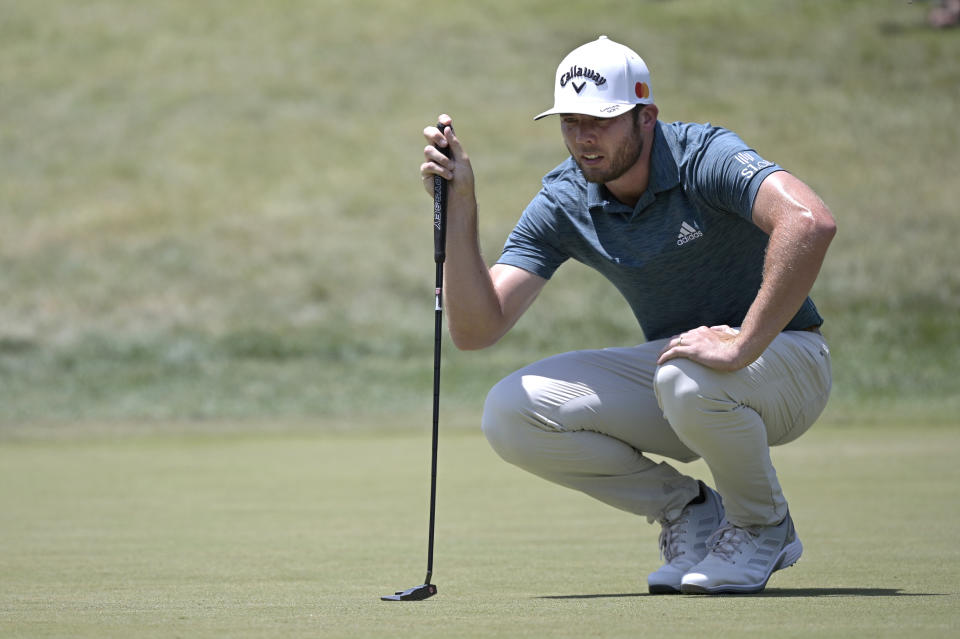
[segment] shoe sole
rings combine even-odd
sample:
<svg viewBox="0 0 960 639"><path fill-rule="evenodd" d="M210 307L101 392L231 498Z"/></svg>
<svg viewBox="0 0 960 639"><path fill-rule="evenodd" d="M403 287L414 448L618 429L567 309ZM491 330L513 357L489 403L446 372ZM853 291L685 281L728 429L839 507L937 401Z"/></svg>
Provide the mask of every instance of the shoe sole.
<svg viewBox="0 0 960 639"><path fill-rule="evenodd" d="M793 566L801 557L803 548L799 539L795 539L795 541L787 545L781 553L777 561L761 583L757 584L726 584L715 586L703 586L691 584L681 584L681 594L756 594L762 592L765 588L767 583L774 572Z"/></svg>
<svg viewBox="0 0 960 639"><path fill-rule="evenodd" d="M649 585L648 588L649 594L660 595L678 595L682 593L679 587L675 587L663 584L659 584L657 585Z"/></svg>

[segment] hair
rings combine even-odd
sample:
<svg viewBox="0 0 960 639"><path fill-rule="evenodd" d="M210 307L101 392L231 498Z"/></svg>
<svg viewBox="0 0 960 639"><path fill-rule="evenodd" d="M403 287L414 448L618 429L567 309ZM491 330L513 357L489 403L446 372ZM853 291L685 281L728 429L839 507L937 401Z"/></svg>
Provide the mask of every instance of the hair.
<svg viewBox="0 0 960 639"><path fill-rule="evenodd" d="M631 111L632 115L633 123L635 127L638 125L639 115L648 104L637 104Z"/></svg>

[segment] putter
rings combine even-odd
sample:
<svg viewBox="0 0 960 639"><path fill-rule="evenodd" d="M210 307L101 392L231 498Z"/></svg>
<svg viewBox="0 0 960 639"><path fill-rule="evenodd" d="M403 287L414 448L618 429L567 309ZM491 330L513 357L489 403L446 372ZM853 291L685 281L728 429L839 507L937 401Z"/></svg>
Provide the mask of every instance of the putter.
<svg viewBox="0 0 960 639"><path fill-rule="evenodd" d="M433 405L432 428L432 454L426 577L423 584L380 598L385 601L418 601L426 599L437 593L437 587L432 583L436 500L437 462L439 426L439 397L441 352L443 267L445 260L447 197L447 182L439 176L434 176L434 240L435 282ZM450 153L449 146L440 150L449 157ZM443 132L444 126L438 123L437 127Z"/></svg>

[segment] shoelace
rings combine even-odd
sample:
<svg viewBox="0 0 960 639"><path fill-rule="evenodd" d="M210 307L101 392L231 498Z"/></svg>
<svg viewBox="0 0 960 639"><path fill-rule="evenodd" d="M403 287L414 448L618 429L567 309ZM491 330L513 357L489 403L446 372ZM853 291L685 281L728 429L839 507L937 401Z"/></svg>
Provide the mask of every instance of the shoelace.
<svg viewBox="0 0 960 639"><path fill-rule="evenodd" d="M756 534L748 529L735 526L729 523L726 523L709 536L707 540L706 545L710 553L729 561L734 553L740 552L740 547L745 543L756 546L755 540Z"/></svg>
<svg viewBox="0 0 960 639"><path fill-rule="evenodd" d="M674 522L669 524L663 523L659 538L659 542L661 558L668 563L681 554L679 547L680 539L684 531L682 527L687 521L685 517L682 517Z"/></svg>

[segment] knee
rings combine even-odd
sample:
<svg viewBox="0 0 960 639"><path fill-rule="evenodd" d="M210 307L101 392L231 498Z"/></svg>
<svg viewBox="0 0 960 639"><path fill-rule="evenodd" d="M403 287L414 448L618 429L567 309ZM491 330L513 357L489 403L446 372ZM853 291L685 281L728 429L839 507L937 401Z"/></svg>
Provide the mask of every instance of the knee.
<svg viewBox="0 0 960 639"><path fill-rule="evenodd" d="M654 379L654 388L658 402L664 416L678 434L705 422L704 417L709 414L715 414L735 408L735 403L726 394L715 379L716 373L697 363L687 360L674 360L657 368Z"/></svg>
<svg viewBox="0 0 960 639"><path fill-rule="evenodd" d="M499 382L490 390L485 401L481 423L482 432L495 452L508 462L518 464L525 448L521 431L523 427L523 416L530 403L522 387L521 380L515 375L510 375Z"/></svg>
<svg viewBox="0 0 960 639"><path fill-rule="evenodd" d="M659 405L665 416L671 423L696 400L699 390L699 386L694 378L687 374L680 362L671 362L661 366L656 370L654 378L654 390Z"/></svg>

